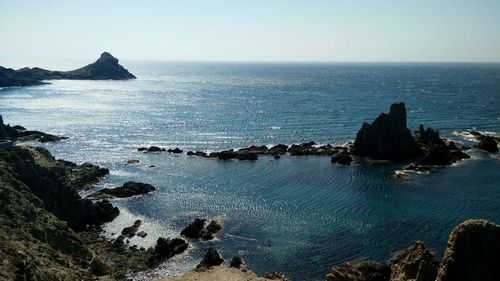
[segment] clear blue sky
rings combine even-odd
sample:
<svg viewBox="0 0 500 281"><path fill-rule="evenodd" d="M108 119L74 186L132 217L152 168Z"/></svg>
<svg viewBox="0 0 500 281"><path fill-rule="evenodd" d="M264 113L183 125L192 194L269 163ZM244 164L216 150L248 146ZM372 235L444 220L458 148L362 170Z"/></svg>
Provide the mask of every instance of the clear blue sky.
<svg viewBox="0 0 500 281"><path fill-rule="evenodd" d="M104 49L124 60L263 61L473 61L500 62L500 0L323 0L293 1L277 0L229 1L217 0L127 1L20 1L0 0L0 60L65 59L94 60Z"/></svg>

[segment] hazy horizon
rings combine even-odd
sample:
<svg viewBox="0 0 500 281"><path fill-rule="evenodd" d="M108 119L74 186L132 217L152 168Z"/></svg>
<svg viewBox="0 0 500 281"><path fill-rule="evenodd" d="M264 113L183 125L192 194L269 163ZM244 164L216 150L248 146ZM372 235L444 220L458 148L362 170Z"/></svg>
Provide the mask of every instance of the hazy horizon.
<svg viewBox="0 0 500 281"><path fill-rule="evenodd" d="M391 0L379 1L328 1L324 0L308 1L170 1L166 2L144 1L118 1L74 3L59 1L29 1L17 2L0 0L0 37L4 39L0 47L0 65L12 67L12 62L32 66L41 61L84 61L89 63L96 60L101 52L108 51L122 61L245 62L336 63L399 63L459 62L500 63L500 16L500 1L484 0L474 2L449 0L409 2Z"/></svg>

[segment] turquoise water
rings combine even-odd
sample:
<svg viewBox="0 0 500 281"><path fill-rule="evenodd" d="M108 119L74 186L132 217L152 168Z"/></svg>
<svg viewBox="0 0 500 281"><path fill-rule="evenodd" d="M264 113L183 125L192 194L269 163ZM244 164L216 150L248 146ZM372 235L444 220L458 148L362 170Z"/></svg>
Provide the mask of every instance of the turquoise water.
<svg viewBox="0 0 500 281"><path fill-rule="evenodd" d="M352 140L363 121L370 121L396 101L407 102L409 128L416 129L420 123L440 129L442 136L471 145L475 144L453 133L457 130L472 129L500 132L500 64L304 64L181 63L123 62L139 79L130 81L53 81L50 85L0 90L0 112L6 122L70 137L67 141L45 145L55 156L80 163L87 161L108 167L112 173L94 189L134 180L152 183L158 190L146 197L114 201L123 211L115 221L105 226L109 238L140 217L148 235L145 239L135 238L130 242L148 246L159 236L174 236L196 216L215 217L225 222L220 238L212 242L193 243L188 252L153 271L133 276L139 280L154 276L178 274L192 269L201 258L201 252L208 246L216 246L227 260L239 253L255 272L282 271L296 280L321 280L332 265L363 257L381 260L389 258L391 252L408 246L418 239L426 242L439 256L446 245L447 236L456 224L470 218L486 218L500 224L500 156L472 150L472 159L428 174L414 175L405 180L393 179L392 172L404 164L358 160L347 168L330 164L328 157L284 157L278 160L262 157L256 162L219 161L182 155L144 154L135 151L139 146L156 145L169 148L178 147L187 150L217 150L259 144L296 143L313 140L319 143L342 143ZM125 165L127 159L140 159L138 166Z"/></svg>

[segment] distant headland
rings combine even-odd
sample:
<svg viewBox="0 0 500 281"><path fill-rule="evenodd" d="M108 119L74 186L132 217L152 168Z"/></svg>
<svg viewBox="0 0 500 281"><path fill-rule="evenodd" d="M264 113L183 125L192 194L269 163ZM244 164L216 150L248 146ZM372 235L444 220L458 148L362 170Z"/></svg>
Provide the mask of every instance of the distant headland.
<svg viewBox="0 0 500 281"><path fill-rule="evenodd" d="M78 69L70 71L52 71L36 67L32 68L27 67L16 70L0 66L0 87L27 86L39 85L44 84L43 80L65 79L76 80L124 80L133 79L137 78L121 65L119 64L119 60L107 52L103 52L98 60L93 63Z"/></svg>

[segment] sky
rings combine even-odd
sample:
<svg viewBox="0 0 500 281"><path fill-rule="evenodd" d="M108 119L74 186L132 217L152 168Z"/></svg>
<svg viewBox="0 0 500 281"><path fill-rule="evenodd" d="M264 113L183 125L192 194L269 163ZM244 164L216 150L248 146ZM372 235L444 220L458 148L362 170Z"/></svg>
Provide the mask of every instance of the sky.
<svg viewBox="0 0 500 281"><path fill-rule="evenodd" d="M95 60L101 52L108 51L122 60L209 61L375 62L500 62L500 0L307 0L300 1L288 0L239 0L103 1L29 1L0 0L0 61L67 60Z"/></svg>

